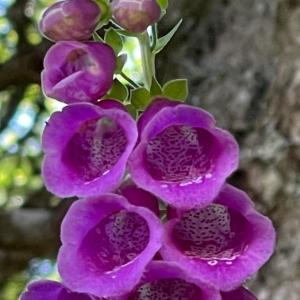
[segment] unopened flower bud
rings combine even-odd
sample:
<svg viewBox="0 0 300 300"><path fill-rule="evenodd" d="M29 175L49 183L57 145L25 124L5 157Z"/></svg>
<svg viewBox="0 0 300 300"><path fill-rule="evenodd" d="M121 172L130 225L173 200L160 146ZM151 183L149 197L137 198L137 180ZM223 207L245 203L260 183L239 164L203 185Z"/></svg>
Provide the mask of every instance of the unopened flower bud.
<svg viewBox="0 0 300 300"><path fill-rule="evenodd" d="M99 6L93 0L64 0L66 1L61 1L54 4L47 9L43 15L39 25L40 30L43 35L49 39L55 41L80 40L88 40L95 29L100 18L101 11Z"/></svg>
<svg viewBox="0 0 300 300"><path fill-rule="evenodd" d="M161 13L160 7L155 0L112 0L112 10L113 16L118 24L128 31L137 33L145 31L149 25L151 25L159 20Z"/></svg>

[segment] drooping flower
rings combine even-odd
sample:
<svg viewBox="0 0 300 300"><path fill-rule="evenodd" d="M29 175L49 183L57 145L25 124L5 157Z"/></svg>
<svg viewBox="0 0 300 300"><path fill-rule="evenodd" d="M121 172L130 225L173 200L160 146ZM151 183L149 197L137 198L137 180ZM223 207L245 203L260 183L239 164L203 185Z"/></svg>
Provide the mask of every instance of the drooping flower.
<svg viewBox="0 0 300 300"><path fill-rule="evenodd" d="M142 279L131 293L123 297L122 300L163 300L167 299L178 300L221 300L220 293L216 290L206 286L190 276L175 264L173 263L160 261L162 262L151 262L147 268Z"/></svg>
<svg viewBox="0 0 300 300"><path fill-rule="evenodd" d="M225 185L218 196L212 204L204 208L196 208L178 213L178 217L167 222L165 229L164 245L161 250L161 254L164 259L177 262L181 267L190 272L200 280L224 291L229 291L241 285L248 277L253 275L270 257L274 250L275 238L275 232L270 220L256 211L253 204L247 195L243 192L229 185Z"/></svg>
<svg viewBox="0 0 300 300"><path fill-rule="evenodd" d="M86 294L76 293L72 292L60 283L48 280L37 281L32 283L28 285L27 290L20 296L20 300L105 300L105 298L96 298Z"/></svg>
<svg viewBox="0 0 300 300"><path fill-rule="evenodd" d="M229 292L221 292L222 300L257 300L257 299L250 291L243 287L240 287L236 289Z"/></svg>
<svg viewBox="0 0 300 300"><path fill-rule="evenodd" d="M231 134L215 126L215 121L209 113L201 109L165 99L158 99L147 109L139 122L140 138L139 143L129 159L129 167L132 178L138 186L152 193L173 206L180 208L193 208L194 206L203 207L212 202L219 192L226 179L238 166L239 153L238 146Z"/></svg>
<svg viewBox="0 0 300 300"><path fill-rule="evenodd" d="M76 292L88 293L100 297L119 296L129 292L139 281L146 266L152 259L156 252L160 249L163 231L159 218L148 209L131 205L124 197L113 194L106 194L99 197L76 201L71 207L62 223L61 234L62 245L58 257L58 269L63 280L67 287Z"/></svg>
<svg viewBox="0 0 300 300"><path fill-rule="evenodd" d="M161 14L161 10L159 6L155 0L113 0L111 4L113 16L117 23L125 29L131 32L137 33L144 32L147 28L149 26L153 24L159 20Z"/></svg>
<svg viewBox="0 0 300 300"><path fill-rule="evenodd" d="M79 103L67 106L60 112L55 112L51 117L45 128L42 139L42 146L45 156L42 168L42 173L47 189L54 194L60 197L83 196L97 195L112 191L117 188L120 183L125 172L127 160L137 140L137 130L135 122L127 112L121 109L117 108L104 109L95 105L87 103Z"/></svg>
<svg viewBox="0 0 300 300"><path fill-rule="evenodd" d="M65 41L88 40L91 36L96 27L101 15L100 7L92 0L66 0L53 3L44 13L40 21L39 26L40 32L47 38L53 41Z"/></svg>
<svg viewBox="0 0 300 300"><path fill-rule="evenodd" d="M132 180L131 179L127 179L127 180L123 182L121 186L118 189L118 193L122 195L133 205L145 207L149 209L159 216L160 214L159 204L158 200L155 196L148 192L136 186Z"/></svg>
<svg viewBox="0 0 300 300"><path fill-rule="evenodd" d="M46 54L44 61L44 69L42 73L42 84L43 90L46 96L51 97L68 104L78 102L93 102L99 99L106 94L112 85L114 72L116 65L116 58L114 52L110 46L100 42L85 42L70 41L66 42L60 42L51 47Z"/></svg>

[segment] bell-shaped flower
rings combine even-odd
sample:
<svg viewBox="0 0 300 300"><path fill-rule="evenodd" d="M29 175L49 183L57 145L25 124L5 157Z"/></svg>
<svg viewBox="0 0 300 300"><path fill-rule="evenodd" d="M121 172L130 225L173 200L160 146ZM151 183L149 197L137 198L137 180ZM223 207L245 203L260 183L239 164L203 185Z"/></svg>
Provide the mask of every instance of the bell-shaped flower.
<svg viewBox="0 0 300 300"><path fill-rule="evenodd" d="M48 280L42 280L40 281L33 282L29 284L25 292L20 296L20 300L107 300L104 298L96 298L86 294L72 292L60 283Z"/></svg>
<svg viewBox="0 0 300 300"><path fill-rule="evenodd" d="M177 265L173 263L161 261L162 262L156 262L152 261L147 267L141 280L131 293L121 298L123 300L172 300L221 300L220 293L216 290L199 282L199 281L189 275Z"/></svg>
<svg viewBox="0 0 300 300"><path fill-rule="evenodd" d="M99 99L107 93L111 87L113 82L113 77L116 65L116 58L113 49L104 43L91 41L87 42L67 41L57 43L48 50L44 60L44 69L42 72L42 84L43 90L46 96L50 97L69 104L77 102L94 102Z"/></svg>
<svg viewBox="0 0 300 300"><path fill-rule="evenodd" d="M76 201L71 207L64 218L61 229L61 238L62 244L58 257L58 269L65 285L73 291L91 294L98 297L120 296L131 291L140 280L145 268L152 259L161 246L163 230L162 225L158 217L148 209L131 205L123 196L112 194L108 194L100 196Z"/></svg>
<svg viewBox="0 0 300 300"><path fill-rule="evenodd" d="M218 196L213 203L203 208L196 208L189 210L178 212L178 217L168 221L165 228L164 243L160 253L164 260L175 261L188 272L203 282L214 286L214 287L223 291L229 291L238 287L249 277L256 273L263 264L267 262L273 252L275 243L275 232L270 220L256 211L252 202L245 193L229 185L225 185Z"/></svg>
<svg viewBox="0 0 300 300"><path fill-rule="evenodd" d="M204 207L213 201L219 192L226 179L238 167L239 153L238 145L232 135L228 132L216 127L214 118L204 110L194 107L165 99L157 99L142 115L138 125L140 133L139 142L129 160L129 167L132 179L138 186L152 193L171 205L180 208Z"/></svg>
<svg viewBox="0 0 300 300"><path fill-rule="evenodd" d="M98 22L99 22L101 13L100 8L94 0L63 0L55 3L46 9L40 21L39 26L40 32L47 38L53 41L88 40L96 28Z"/></svg>
<svg viewBox="0 0 300 300"><path fill-rule="evenodd" d="M228 292L221 292L222 300L257 300L257 299L250 291L243 287L240 287L236 289Z"/></svg>
<svg viewBox="0 0 300 300"><path fill-rule="evenodd" d="M127 160L137 140L137 130L135 122L127 112L117 107L107 108L102 108L92 104L86 103L78 103L67 106L60 112L55 112L50 118L44 130L42 141L42 147L45 154L42 169L42 174L46 186L49 191L60 197L85 196L98 195L112 191L118 187L122 179L125 172Z"/></svg>
<svg viewBox="0 0 300 300"><path fill-rule="evenodd" d="M113 17L118 24L130 32L139 33L144 32L147 28L149 26L153 24L159 20L161 14L161 10L156 0L113 0L111 4Z"/></svg>

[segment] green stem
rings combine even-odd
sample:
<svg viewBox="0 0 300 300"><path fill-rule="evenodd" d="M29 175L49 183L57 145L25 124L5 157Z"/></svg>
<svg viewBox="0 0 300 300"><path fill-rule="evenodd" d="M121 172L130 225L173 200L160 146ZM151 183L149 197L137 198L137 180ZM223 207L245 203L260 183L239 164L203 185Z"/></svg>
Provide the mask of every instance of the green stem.
<svg viewBox="0 0 300 300"><path fill-rule="evenodd" d="M149 90L150 90L152 82L152 78L155 77L155 57L151 50L150 41L148 33L145 31L138 36L138 38L140 46L142 60L142 64L144 77L144 81L145 87Z"/></svg>
<svg viewBox="0 0 300 300"><path fill-rule="evenodd" d="M134 88L138 88L141 87L137 84L123 72L121 72L120 75Z"/></svg>

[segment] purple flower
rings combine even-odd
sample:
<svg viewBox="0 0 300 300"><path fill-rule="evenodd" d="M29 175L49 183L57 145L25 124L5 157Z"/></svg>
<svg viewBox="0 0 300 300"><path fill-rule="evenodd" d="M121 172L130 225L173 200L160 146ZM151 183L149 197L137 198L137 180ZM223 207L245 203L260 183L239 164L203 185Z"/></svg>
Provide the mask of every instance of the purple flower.
<svg viewBox="0 0 300 300"><path fill-rule="evenodd" d="M42 168L42 173L47 189L54 194L60 197L83 196L97 195L112 191L119 185L125 172L127 160L137 140L137 130L135 122L127 112L118 108L104 109L95 105L87 103L78 103L66 107L60 112L55 112L51 117L45 128L42 139L42 146L45 156Z"/></svg>
<svg viewBox="0 0 300 300"><path fill-rule="evenodd" d="M132 180L128 179L119 187L118 192L118 193L122 195L132 204L138 206L146 207L152 211L158 216L160 215L159 204L158 200L155 196L148 192L136 186Z"/></svg>
<svg viewBox="0 0 300 300"><path fill-rule="evenodd" d="M62 245L58 257L58 268L64 283L73 291L92 294L99 297L118 296L129 292L139 281L146 266L160 248L163 230L159 219L148 209L131 205L124 197L112 194L106 194L99 197L76 201L71 207L62 223L61 234Z"/></svg>
<svg viewBox="0 0 300 300"><path fill-rule="evenodd" d="M257 300L257 298L248 290L243 287L241 287L229 292L223 292L221 293L222 297L222 300Z"/></svg>
<svg viewBox="0 0 300 300"><path fill-rule="evenodd" d="M145 31L149 25L153 24L159 20L161 14L161 10L159 6L155 0L113 0L111 5L112 9L113 16L118 24L127 30L131 32L139 33Z"/></svg>
<svg viewBox="0 0 300 300"><path fill-rule="evenodd" d="M46 10L41 19L39 26L41 33L47 38L54 41L81 40L88 40L96 28L97 24L100 19L100 8L93 0L65 0L53 4Z"/></svg>
<svg viewBox="0 0 300 300"><path fill-rule="evenodd" d="M165 229L165 237L164 244L161 250L162 257L166 260L176 261L183 268L188 271L200 280L224 291L229 291L241 285L247 278L255 273L270 257L274 249L275 239L275 232L270 220L256 211L252 202L245 193L229 185L225 185L218 196L212 204L204 208L196 208L186 211L180 211L178 217L167 222Z"/></svg>
<svg viewBox="0 0 300 300"><path fill-rule="evenodd" d="M114 72L116 65L116 57L111 47L101 42L81 42L73 41L71 42L60 42L51 47L46 54L44 62L44 69L42 73L42 85L44 92L47 96L51 97L68 104L78 102L92 102L98 100L108 92L112 85Z"/></svg>
<svg viewBox="0 0 300 300"><path fill-rule="evenodd" d="M171 205L180 208L192 208L196 206L203 207L211 202L217 195L228 176L237 168L239 155L238 145L230 133L215 127L215 121L211 115L204 110L164 99L157 99L145 112L139 121L140 141L129 159L129 167L132 178L138 186L152 193Z"/></svg>
<svg viewBox="0 0 300 300"><path fill-rule="evenodd" d="M105 300L105 298L97 298L90 296L86 294L81 294L72 292L61 284L57 282L46 280L38 281L32 283L28 285L27 290L21 295L20 300Z"/></svg>
<svg viewBox="0 0 300 300"><path fill-rule="evenodd" d="M122 300L158 300L167 299L178 300L176 299L185 300L221 300L220 293L217 291L201 283L187 274L175 264L166 262L151 262L148 266L142 279L134 290L128 295L123 297Z"/></svg>

